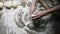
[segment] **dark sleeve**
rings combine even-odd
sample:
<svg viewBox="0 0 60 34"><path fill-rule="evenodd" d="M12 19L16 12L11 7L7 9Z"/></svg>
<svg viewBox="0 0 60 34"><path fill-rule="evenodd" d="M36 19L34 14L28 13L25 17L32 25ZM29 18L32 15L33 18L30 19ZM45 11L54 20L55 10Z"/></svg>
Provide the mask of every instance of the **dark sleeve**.
<svg viewBox="0 0 60 34"><path fill-rule="evenodd" d="M57 0L57 5L59 5L60 4L60 0Z"/></svg>
<svg viewBox="0 0 60 34"><path fill-rule="evenodd" d="M60 0L54 0L53 7L59 5L60 4Z"/></svg>

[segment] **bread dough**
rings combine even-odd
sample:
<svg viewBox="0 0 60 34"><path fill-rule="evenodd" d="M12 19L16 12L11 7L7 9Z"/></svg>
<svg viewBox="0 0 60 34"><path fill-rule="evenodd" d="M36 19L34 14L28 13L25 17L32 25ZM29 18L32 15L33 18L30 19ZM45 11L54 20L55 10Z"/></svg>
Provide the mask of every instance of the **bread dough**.
<svg viewBox="0 0 60 34"><path fill-rule="evenodd" d="M0 2L0 8L3 8L3 4L4 3Z"/></svg>
<svg viewBox="0 0 60 34"><path fill-rule="evenodd" d="M13 1L12 5L14 9L15 8L18 6L18 2L17 1Z"/></svg>
<svg viewBox="0 0 60 34"><path fill-rule="evenodd" d="M12 6L12 1L8 1L4 3L4 6L8 8L11 8Z"/></svg>

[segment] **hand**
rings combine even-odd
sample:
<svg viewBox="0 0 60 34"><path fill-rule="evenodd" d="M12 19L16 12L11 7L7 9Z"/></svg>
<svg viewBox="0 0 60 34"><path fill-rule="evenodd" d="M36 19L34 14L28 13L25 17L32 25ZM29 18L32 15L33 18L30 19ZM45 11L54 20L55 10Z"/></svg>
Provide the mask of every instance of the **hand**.
<svg viewBox="0 0 60 34"><path fill-rule="evenodd" d="M46 14L48 12L46 11L39 11L37 10L31 14L32 19L35 19L40 17Z"/></svg>

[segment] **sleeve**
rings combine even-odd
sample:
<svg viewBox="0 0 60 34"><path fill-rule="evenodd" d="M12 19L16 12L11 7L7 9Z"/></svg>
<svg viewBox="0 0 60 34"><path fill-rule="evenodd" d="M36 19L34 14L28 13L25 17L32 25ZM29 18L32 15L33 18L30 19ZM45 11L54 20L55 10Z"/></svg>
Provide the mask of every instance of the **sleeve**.
<svg viewBox="0 0 60 34"><path fill-rule="evenodd" d="M60 4L60 0L55 0L54 4L55 6Z"/></svg>
<svg viewBox="0 0 60 34"><path fill-rule="evenodd" d="M60 4L60 0L47 0L47 3L50 8L51 6L51 8Z"/></svg>
<svg viewBox="0 0 60 34"><path fill-rule="evenodd" d="M60 0L58 0L58 6L60 4Z"/></svg>

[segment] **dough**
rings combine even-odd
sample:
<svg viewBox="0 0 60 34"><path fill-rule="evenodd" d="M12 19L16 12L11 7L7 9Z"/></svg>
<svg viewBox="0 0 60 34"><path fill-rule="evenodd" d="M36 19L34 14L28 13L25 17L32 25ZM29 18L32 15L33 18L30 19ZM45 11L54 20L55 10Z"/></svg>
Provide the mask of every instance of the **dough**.
<svg viewBox="0 0 60 34"><path fill-rule="evenodd" d="M3 8L3 4L4 3L0 2L0 9Z"/></svg>
<svg viewBox="0 0 60 34"><path fill-rule="evenodd" d="M12 6L14 8L16 8L18 6L18 2L17 1L13 1Z"/></svg>
<svg viewBox="0 0 60 34"><path fill-rule="evenodd" d="M4 3L5 7L10 8L12 7L12 1L8 1Z"/></svg>

